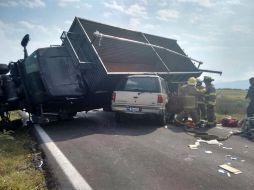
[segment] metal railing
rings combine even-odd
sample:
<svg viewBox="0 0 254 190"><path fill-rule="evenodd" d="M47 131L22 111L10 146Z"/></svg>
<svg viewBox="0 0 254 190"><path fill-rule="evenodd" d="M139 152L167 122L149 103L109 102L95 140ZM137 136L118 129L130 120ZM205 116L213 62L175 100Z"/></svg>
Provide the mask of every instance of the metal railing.
<svg viewBox="0 0 254 190"><path fill-rule="evenodd" d="M87 64L88 68L90 63L91 64L93 62L89 62L81 61L78 55L78 54L75 49L69 37L68 38L68 34L72 34L74 33L66 32L64 31L61 36L60 38L65 46L67 47L72 57L76 64Z"/></svg>

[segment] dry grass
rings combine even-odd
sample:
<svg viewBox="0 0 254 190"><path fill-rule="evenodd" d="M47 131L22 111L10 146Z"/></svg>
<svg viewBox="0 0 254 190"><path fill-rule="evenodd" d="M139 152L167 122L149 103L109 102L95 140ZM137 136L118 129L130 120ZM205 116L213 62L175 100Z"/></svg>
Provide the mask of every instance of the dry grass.
<svg viewBox="0 0 254 190"><path fill-rule="evenodd" d="M221 89L217 90L217 101L216 105L217 121L221 121L220 120L227 115L229 115L233 117L238 119L242 119L246 114L246 108L248 104L248 102L245 98L247 92L246 90L230 89Z"/></svg>
<svg viewBox="0 0 254 190"><path fill-rule="evenodd" d="M11 134L3 134L3 131L0 135L0 190L12 190L16 189L20 190L41 189L39 190L47 189L45 182L44 173L39 170L32 164L33 154L28 149L24 149L23 145L28 143L33 143L26 131L22 130L17 130L14 134L10 135ZM14 137L14 141L12 138L10 137Z"/></svg>

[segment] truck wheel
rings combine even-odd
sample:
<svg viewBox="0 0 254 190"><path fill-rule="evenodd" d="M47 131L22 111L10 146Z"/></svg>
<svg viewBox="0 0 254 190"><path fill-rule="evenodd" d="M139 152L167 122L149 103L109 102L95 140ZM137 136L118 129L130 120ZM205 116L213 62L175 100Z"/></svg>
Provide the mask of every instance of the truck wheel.
<svg viewBox="0 0 254 190"><path fill-rule="evenodd" d="M78 113L76 112L64 112L66 113L62 112L64 113L59 113L59 115L58 119L61 120L66 121L74 119L72 118Z"/></svg>
<svg viewBox="0 0 254 190"><path fill-rule="evenodd" d="M112 111L111 107L103 107L103 111L106 112L112 112Z"/></svg>

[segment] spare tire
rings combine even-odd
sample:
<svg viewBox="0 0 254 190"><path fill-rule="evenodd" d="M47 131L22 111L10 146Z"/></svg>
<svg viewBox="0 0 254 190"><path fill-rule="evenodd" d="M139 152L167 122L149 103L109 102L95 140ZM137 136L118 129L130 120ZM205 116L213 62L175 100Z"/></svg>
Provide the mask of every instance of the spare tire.
<svg viewBox="0 0 254 190"><path fill-rule="evenodd" d="M0 64L0 75L7 74L9 71L8 65L4 64Z"/></svg>

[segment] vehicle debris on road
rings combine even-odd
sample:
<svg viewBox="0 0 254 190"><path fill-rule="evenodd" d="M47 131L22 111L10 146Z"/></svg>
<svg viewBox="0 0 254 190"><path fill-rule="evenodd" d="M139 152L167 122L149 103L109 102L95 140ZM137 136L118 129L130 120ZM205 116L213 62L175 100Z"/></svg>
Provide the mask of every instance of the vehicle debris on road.
<svg viewBox="0 0 254 190"><path fill-rule="evenodd" d="M231 150L233 149L230 147L226 147L225 146L221 147L224 149Z"/></svg>
<svg viewBox="0 0 254 190"><path fill-rule="evenodd" d="M201 144L199 142L195 142L195 144L193 144L189 145L189 148L192 149L198 149L198 146Z"/></svg>
<svg viewBox="0 0 254 190"><path fill-rule="evenodd" d="M206 140L198 139L197 142L202 143L206 143L212 145L216 145L220 146L223 145L223 144L219 142L219 141L215 139L211 140Z"/></svg>
<svg viewBox="0 0 254 190"><path fill-rule="evenodd" d="M241 171L233 167L226 164L222 164L224 165L219 165L219 167L234 174L238 174L243 173Z"/></svg>

